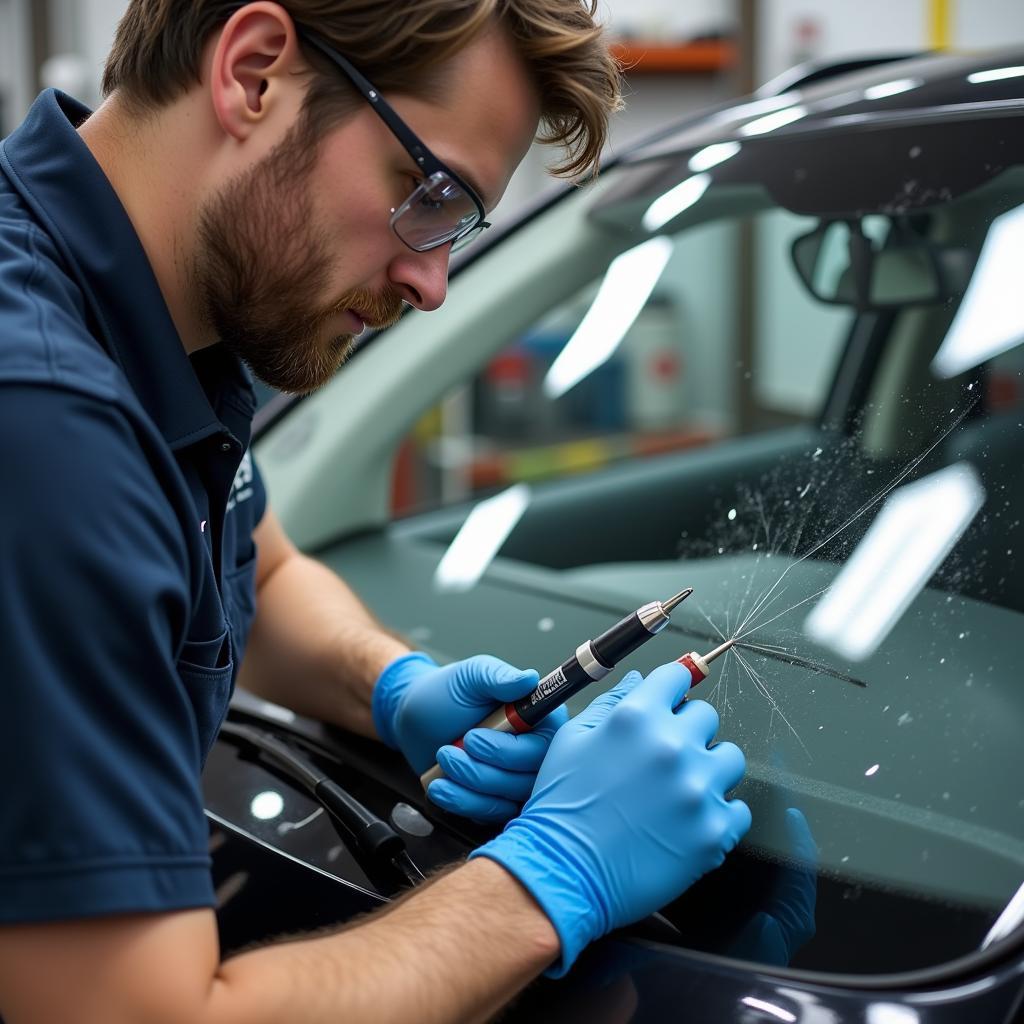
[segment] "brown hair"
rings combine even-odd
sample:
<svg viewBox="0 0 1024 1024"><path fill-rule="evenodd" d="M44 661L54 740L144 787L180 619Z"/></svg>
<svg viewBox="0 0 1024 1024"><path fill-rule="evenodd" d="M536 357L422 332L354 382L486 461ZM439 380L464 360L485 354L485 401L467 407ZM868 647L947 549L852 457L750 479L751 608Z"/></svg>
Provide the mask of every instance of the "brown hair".
<svg viewBox="0 0 1024 1024"><path fill-rule="evenodd" d="M594 18L597 0L280 0L293 18L315 31L354 62L380 91L429 95L439 88L438 68L494 22L508 31L540 95L542 125L539 142L565 145L567 155L551 172L574 177L595 169L607 136L609 114L621 106L619 69L609 52ZM199 81L201 51L209 36L242 5L236 0L130 0L106 64L102 83L104 96L117 89L139 112L167 105ZM309 63L321 72L312 82L303 107L307 138L316 138L343 118L355 105L354 93L340 75L328 72L319 54L307 52Z"/></svg>

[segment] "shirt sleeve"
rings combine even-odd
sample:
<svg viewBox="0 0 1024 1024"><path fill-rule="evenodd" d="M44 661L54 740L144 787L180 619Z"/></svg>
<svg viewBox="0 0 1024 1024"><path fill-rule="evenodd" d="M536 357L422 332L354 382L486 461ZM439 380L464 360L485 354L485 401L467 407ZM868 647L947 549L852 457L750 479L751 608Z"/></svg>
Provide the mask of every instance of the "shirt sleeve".
<svg viewBox="0 0 1024 1024"><path fill-rule="evenodd" d="M169 910L213 904L207 829L203 811L195 717L175 665L190 613L189 552L179 518L160 484L160 472L173 472L173 459L145 437L116 406L60 388L4 385L0 387L0 653L2 688L0 760L5 795L0 804L0 922L36 921L134 911Z"/></svg>

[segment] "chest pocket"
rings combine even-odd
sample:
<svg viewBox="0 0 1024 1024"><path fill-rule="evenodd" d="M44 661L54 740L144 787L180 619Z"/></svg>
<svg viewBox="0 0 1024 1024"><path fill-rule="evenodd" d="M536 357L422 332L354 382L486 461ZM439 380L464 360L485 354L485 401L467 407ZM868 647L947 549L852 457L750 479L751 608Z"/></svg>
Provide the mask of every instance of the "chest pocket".
<svg viewBox="0 0 1024 1024"><path fill-rule="evenodd" d="M177 664L178 675L187 692L194 711L197 729L200 760L203 764L226 713L232 690L235 667L231 630L226 627L217 637L206 641L186 641L183 645Z"/></svg>

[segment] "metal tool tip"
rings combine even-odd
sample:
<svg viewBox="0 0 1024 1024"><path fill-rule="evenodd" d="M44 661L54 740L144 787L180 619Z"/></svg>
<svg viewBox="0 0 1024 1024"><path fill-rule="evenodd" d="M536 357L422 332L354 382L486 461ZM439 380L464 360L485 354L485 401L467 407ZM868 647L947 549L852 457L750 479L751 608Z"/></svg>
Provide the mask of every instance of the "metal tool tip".
<svg viewBox="0 0 1024 1024"><path fill-rule="evenodd" d="M662 603L662 607L666 613L669 613L683 601L693 593L693 587L685 589Z"/></svg>
<svg viewBox="0 0 1024 1024"><path fill-rule="evenodd" d="M716 659L730 649L736 642L736 637L728 640L703 657L704 661L709 663Z"/></svg>

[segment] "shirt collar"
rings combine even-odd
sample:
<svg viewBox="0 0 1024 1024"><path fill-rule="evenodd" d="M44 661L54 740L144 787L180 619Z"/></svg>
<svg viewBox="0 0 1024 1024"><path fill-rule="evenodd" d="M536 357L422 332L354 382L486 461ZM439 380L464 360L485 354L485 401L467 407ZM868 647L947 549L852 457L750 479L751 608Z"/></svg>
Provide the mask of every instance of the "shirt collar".
<svg viewBox="0 0 1024 1024"><path fill-rule="evenodd" d="M171 448L178 448L224 431L191 365L141 243L118 196L76 129L91 113L88 108L56 90L47 90L35 101L22 125L0 145L0 166L60 250L94 314L104 348L122 369L135 393ZM224 352L224 392L231 392L251 412L255 405L250 376L240 361Z"/></svg>

